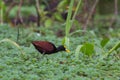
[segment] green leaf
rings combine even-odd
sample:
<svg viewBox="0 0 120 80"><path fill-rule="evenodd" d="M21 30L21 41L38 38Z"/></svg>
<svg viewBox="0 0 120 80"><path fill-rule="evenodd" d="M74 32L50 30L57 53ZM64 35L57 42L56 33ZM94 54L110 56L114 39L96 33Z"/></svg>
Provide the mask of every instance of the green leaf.
<svg viewBox="0 0 120 80"><path fill-rule="evenodd" d="M52 24L52 20L51 19L47 19L45 22L45 27L50 27Z"/></svg>
<svg viewBox="0 0 120 80"><path fill-rule="evenodd" d="M65 35L68 37L70 29L72 24L71 23L72 10L74 2L74 1L75 0L71 0L71 1L69 5L70 6L68 10L68 14L67 17L65 30Z"/></svg>
<svg viewBox="0 0 120 80"><path fill-rule="evenodd" d="M0 45L3 41L4 42L12 43L10 44L16 46L16 48L18 48L23 55L24 53L19 45L15 42L9 39L2 39L4 40L0 40Z"/></svg>
<svg viewBox="0 0 120 80"><path fill-rule="evenodd" d="M110 39L108 38L106 38L102 40L100 44L101 44L102 48L103 47L108 43Z"/></svg>
<svg viewBox="0 0 120 80"><path fill-rule="evenodd" d="M113 52L113 51L118 49L119 47L120 49L120 40L117 44L116 42L116 45L115 45L108 51L107 55L108 55Z"/></svg>
<svg viewBox="0 0 120 80"><path fill-rule="evenodd" d="M75 51L75 57L77 61L79 58L80 48L81 50L82 45L78 45Z"/></svg>
<svg viewBox="0 0 120 80"><path fill-rule="evenodd" d="M60 21L63 21L61 14L58 12L57 11L54 15L55 18Z"/></svg>
<svg viewBox="0 0 120 80"><path fill-rule="evenodd" d="M94 50L94 45L90 43L86 43L81 47L80 51L85 54L89 56L91 56L93 54Z"/></svg>
<svg viewBox="0 0 120 80"><path fill-rule="evenodd" d="M118 49L119 47L120 49L120 41L110 49L105 55L100 58L100 60L105 58L109 56L113 51Z"/></svg>
<svg viewBox="0 0 120 80"><path fill-rule="evenodd" d="M70 45L70 41L68 37L65 37L62 41L63 46L64 44L69 50Z"/></svg>

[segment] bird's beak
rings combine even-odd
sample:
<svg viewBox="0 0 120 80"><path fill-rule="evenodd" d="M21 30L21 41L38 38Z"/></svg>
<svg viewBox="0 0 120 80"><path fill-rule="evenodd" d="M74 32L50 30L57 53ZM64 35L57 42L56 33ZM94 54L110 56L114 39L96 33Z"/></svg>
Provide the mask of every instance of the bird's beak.
<svg viewBox="0 0 120 80"><path fill-rule="evenodd" d="M65 46L65 51L69 53L71 51L67 49L65 45L64 48Z"/></svg>
<svg viewBox="0 0 120 80"><path fill-rule="evenodd" d="M65 49L65 51L69 53L70 51L71 50Z"/></svg>

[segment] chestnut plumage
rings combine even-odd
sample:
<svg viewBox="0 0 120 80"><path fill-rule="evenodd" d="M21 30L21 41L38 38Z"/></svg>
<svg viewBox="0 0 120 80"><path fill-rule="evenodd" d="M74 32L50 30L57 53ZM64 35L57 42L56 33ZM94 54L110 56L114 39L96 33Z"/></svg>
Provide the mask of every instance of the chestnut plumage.
<svg viewBox="0 0 120 80"><path fill-rule="evenodd" d="M56 48L56 47L53 43L46 41L33 41L32 43L37 50L42 54L50 54L55 53L60 51L64 51L69 52L69 50L67 50L65 46L61 45Z"/></svg>

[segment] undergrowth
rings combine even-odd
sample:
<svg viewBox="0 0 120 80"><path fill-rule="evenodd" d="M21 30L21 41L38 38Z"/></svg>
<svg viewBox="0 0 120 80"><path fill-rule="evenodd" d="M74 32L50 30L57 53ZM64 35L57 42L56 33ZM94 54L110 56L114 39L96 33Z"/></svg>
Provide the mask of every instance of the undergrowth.
<svg viewBox="0 0 120 80"><path fill-rule="evenodd" d="M94 80L98 79L102 80L119 80L120 78L120 67L119 69L120 63L120 49L119 47L113 50L110 55L102 59L100 58L103 56L111 49L115 46L118 41L119 43L119 37L109 37L109 40L104 40L104 38L100 37L94 33L90 33L91 31L87 34L83 36L79 36L79 35L74 37L74 35L70 37L70 44L71 44L70 48L71 52L69 53L64 52L60 52L53 54L44 56L38 52L37 51L33 46L30 41L37 40L46 40L52 42L57 46L62 44L62 38L59 38L54 35L52 31L46 31L46 35L42 35L41 33L34 32L33 28L29 28L25 29L20 28L20 34L18 42L17 39L17 28L12 28L6 25L4 25L0 27L0 79L3 80L49 80L47 79L54 80L85 80ZM91 48L90 55L88 50L88 52L87 52L83 50L80 50L79 45L84 46L91 46L91 45L95 48ZM119 32L116 31L116 34L119 34Z"/></svg>

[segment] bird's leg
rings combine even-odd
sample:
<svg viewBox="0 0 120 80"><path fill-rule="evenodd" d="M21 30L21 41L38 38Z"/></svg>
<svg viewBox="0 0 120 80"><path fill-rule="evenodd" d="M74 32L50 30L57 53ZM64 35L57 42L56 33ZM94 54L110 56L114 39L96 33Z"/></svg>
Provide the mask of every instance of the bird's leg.
<svg viewBox="0 0 120 80"><path fill-rule="evenodd" d="M45 52L43 52L42 55L43 59L44 58L44 56L48 62L48 58L47 55L45 56Z"/></svg>
<svg viewBox="0 0 120 80"><path fill-rule="evenodd" d="M44 58L45 52L43 52L41 57L39 58L42 59Z"/></svg>
<svg viewBox="0 0 120 80"><path fill-rule="evenodd" d="M37 58L38 61L41 57L41 54L38 53Z"/></svg>

